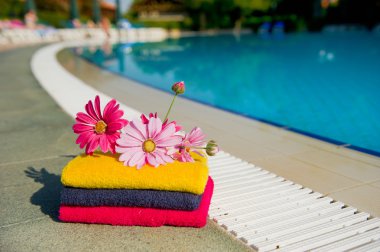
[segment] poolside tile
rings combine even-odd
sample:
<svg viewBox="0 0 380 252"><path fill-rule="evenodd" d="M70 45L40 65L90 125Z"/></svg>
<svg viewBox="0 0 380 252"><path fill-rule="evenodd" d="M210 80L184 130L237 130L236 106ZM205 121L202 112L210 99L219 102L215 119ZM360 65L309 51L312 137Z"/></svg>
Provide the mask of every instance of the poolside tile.
<svg viewBox="0 0 380 252"><path fill-rule="evenodd" d="M354 150L353 150L346 148L338 148L334 150L331 151L343 156L356 160L366 163L370 165L376 166L380 168L380 157L378 157L361 152Z"/></svg>
<svg viewBox="0 0 380 252"><path fill-rule="evenodd" d="M328 196L338 199L346 204L350 205L357 208L362 211L366 211L375 216L380 217L380 188L369 185L361 185L359 186L332 193Z"/></svg>
<svg viewBox="0 0 380 252"><path fill-rule="evenodd" d="M0 165L2 164L13 163L28 160L33 160L42 159L48 157L64 155L72 155L81 152L79 148L75 143L76 136L72 132L70 123L65 128L61 127L60 128L48 127L34 127L26 128L25 131L18 131L0 134L2 141L7 144L0 147L1 155Z"/></svg>
<svg viewBox="0 0 380 252"><path fill-rule="evenodd" d="M380 180L376 181L370 184L372 186L380 188Z"/></svg>
<svg viewBox="0 0 380 252"><path fill-rule="evenodd" d="M278 132L272 132L275 133L280 134L282 135L289 140L305 144L317 149L327 150L332 151L339 149L339 146L326 142L320 140L315 138L312 138L308 136L300 134L287 130L283 130Z"/></svg>
<svg viewBox="0 0 380 252"><path fill-rule="evenodd" d="M325 169L343 176L364 182L368 183L369 182L375 181L380 179L380 168L368 164L363 162L348 158L332 152L319 150L317 151L312 151L293 155L294 158L301 160L306 163Z"/></svg>
<svg viewBox="0 0 380 252"><path fill-rule="evenodd" d="M2 203L2 207L0 213L0 225L2 226L25 221L30 219L39 218L46 216L49 216L56 220L58 214L58 210L60 198L61 185L60 180L60 176L47 171L48 175L45 176L41 182L29 183L25 185L13 186L0 188L0 200Z"/></svg>
<svg viewBox="0 0 380 252"><path fill-rule="evenodd" d="M74 157L70 156L66 157L46 157L45 159L33 160L28 160L15 163L12 164L0 165L0 188L10 187L14 187L41 183L45 180L51 177L60 176L62 168Z"/></svg>
<svg viewBox="0 0 380 252"><path fill-rule="evenodd" d="M330 193L330 192L347 188L361 184L360 181L341 176L340 175L303 162L296 159L292 159L288 157L280 157L276 158L272 158L260 160L256 160L255 164L265 169L285 178L294 182L310 188L316 191L326 194Z"/></svg>
<svg viewBox="0 0 380 252"><path fill-rule="evenodd" d="M33 219L26 222L2 228L0 235L2 251L109 251L182 251L186 252L195 251L253 251L250 248L230 235L226 235L225 231L212 221L209 220L207 225L203 229L192 228L170 227L160 227L156 228L144 227L131 227L119 226L54 222L47 218Z"/></svg>

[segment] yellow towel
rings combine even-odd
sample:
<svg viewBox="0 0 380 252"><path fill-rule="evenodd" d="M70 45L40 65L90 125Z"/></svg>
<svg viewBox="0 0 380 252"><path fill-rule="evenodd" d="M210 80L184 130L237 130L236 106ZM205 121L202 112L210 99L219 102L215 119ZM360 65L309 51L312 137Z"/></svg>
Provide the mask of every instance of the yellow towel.
<svg viewBox="0 0 380 252"><path fill-rule="evenodd" d="M187 192L197 194L202 194L208 179L208 174L207 159L193 153L194 163L176 162L160 166L156 168L146 165L139 170L134 167L130 167L124 166L122 162L118 161L119 155L115 155L99 153L94 153L93 156L83 154L70 161L63 170L61 180L64 186L81 188L132 189L148 189Z"/></svg>

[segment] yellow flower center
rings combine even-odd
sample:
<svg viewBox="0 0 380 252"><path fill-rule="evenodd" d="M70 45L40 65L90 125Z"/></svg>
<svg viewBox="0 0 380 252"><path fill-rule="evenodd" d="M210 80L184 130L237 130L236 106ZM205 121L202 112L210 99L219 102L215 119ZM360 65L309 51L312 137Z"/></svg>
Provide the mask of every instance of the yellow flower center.
<svg viewBox="0 0 380 252"><path fill-rule="evenodd" d="M107 124L103 121L102 120L98 121L95 125L95 131L97 134L101 134L105 133L107 126Z"/></svg>
<svg viewBox="0 0 380 252"><path fill-rule="evenodd" d="M149 139L145 141L142 146L144 152L150 153L154 151L156 148L156 144L150 139Z"/></svg>

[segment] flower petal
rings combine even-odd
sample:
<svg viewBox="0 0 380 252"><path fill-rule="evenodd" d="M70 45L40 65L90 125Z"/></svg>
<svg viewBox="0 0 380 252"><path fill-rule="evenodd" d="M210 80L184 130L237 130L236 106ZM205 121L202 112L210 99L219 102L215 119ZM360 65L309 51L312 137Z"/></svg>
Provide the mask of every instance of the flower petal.
<svg viewBox="0 0 380 252"><path fill-rule="evenodd" d="M159 164L156 159L154 155L150 153L149 153L146 155L148 163L152 166L157 167L158 167Z"/></svg>
<svg viewBox="0 0 380 252"><path fill-rule="evenodd" d="M136 168L139 169L143 167L146 163L146 158L145 157L141 159L140 160L136 165Z"/></svg>
<svg viewBox="0 0 380 252"><path fill-rule="evenodd" d="M79 122L85 123L87 124L91 124L95 125L97 122L98 121L88 115L82 112L78 112L76 116L76 120Z"/></svg>
<svg viewBox="0 0 380 252"><path fill-rule="evenodd" d="M102 119L102 117L100 105L100 99L98 95L95 97L95 101L94 103L95 107L95 111L99 119Z"/></svg>
<svg viewBox="0 0 380 252"><path fill-rule="evenodd" d="M89 116L90 116L96 120L97 121L102 120L102 119L98 117L95 111L91 100L86 104L85 109Z"/></svg>
<svg viewBox="0 0 380 252"><path fill-rule="evenodd" d="M199 127L194 127L188 135L188 139L191 144L191 145L195 146L199 146L204 144L204 140L205 136L202 131Z"/></svg>
<svg viewBox="0 0 380 252"><path fill-rule="evenodd" d="M141 141L131 137L125 137L123 134L122 137L117 140L116 141L119 146L126 147L142 147L142 143Z"/></svg>
<svg viewBox="0 0 380 252"><path fill-rule="evenodd" d="M156 140L155 142L158 147L173 147L181 143L182 139L182 137L178 136L171 136L173 137L163 138L165 139Z"/></svg>
<svg viewBox="0 0 380 252"><path fill-rule="evenodd" d="M80 133L90 131L94 132L92 131L94 131L94 127L78 123L74 124L72 128L75 134L76 133Z"/></svg>
<svg viewBox="0 0 380 252"><path fill-rule="evenodd" d="M80 148L82 148L87 145L91 137L91 135L95 134L92 132L84 132L80 134L79 135L76 141L76 144L80 144Z"/></svg>
<svg viewBox="0 0 380 252"><path fill-rule="evenodd" d="M168 163L172 163L174 161L173 159L164 148L157 148L155 152L154 152L156 156L160 156L160 157L164 162Z"/></svg>
<svg viewBox="0 0 380 252"><path fill-rule="evenodd" d="M113 110L114 112L115 104L117 103L115 99L113 99L107 103L103 111L103 118L106 120L108 117L110 113L112 113Z"/></svg>
<svg viewBox="0 0 380 252"><path fill-rule="evenodd" d="M142 151L136 151L131 157L128 163L129 166L132 167L139 163L141 163L141 159L144 159L145 162L145 153Z"/></svg>
<svg viewBox="0 0 380 252"><path fill-rule="evenodd" d="M182 156L185 160L185 162L194 162L194 160L190 154L186 151L182 153Z"/></svg>
<svg viewBox="0 0 380 252"><path fill-rule="evenodd" d="M123 124L123 128L124 127L130 122L128 120L124 119L119 119L118 122Z"/></svg>
<svg viewBox="0 0 380 252"><path fill-rule="evenodd" d="M109 147L109 143L106 135L104 134L103 134L99 136L99 144L102 151L102 152L106 153L107 152Z"/></svg>
<svg viewBox="0 0 380 252"><path fill-rule="evenodd" d="M131 137L141 141L141 142L145 141L144 137L142 135L136 128L132 126L133 124L133 122L130 122L127 126L123 128L124 132L124 134L128 136L129 137Z"/></svg>
<svg viewBox="0 0 380 252"><path fill-rule="evenodd" d="M171 124L167 125L165 128L164 127L160 133L158 133L154 139L156 141L167 138L168 137L173 136L173 135L175 132L175 128L173 124Z"/></svg>
<svg viewBox="0 0 380 252"><path fill-rule="evenodd" d="M148 118L143 114L141 114L140 118L143 124L148 124L149 122Z"/></svg>
<svg viewBox="0 0 380 252"><path fill-rule="evenodd" d="M91 154L95 151L99 144L99 136L95 134L91 135L89 142L86 147L86 154Z"/></svg>
<svg viewBox="0 0 380 252"><path fill-rule="evenodd" d="M156 160L158 163L158 164L162 165L166 164L166 163L160 155L159 152L154 152L154 154L152 155L154 155Z"/></svg>
<svg viewBox="0 0 380 252"><path fill-rule="evenodd" d="M123 124L119 122L111 122L107 124L107 126L106 131L109 132L114 132L120 130L123 126Z"/></svg>
<svg viewBox="0 0 380 252"><path fill-rule="evenodd" d="M148 125L148 137L152 139L154 139L159 132L161 132L162 128L162 123L160 119L159 118L151 117L149 122Z"/></svg>
<svg viewBox="0 0 380 252"><path fill-rule="evenodd" d="M146 140L148 138L147 125L143 124L139 119L137 119L133 120L130 124L132 127L133 128L142 136L143 140Z"/></svg>
<svg viewBox="0 0 380 252"><path fill-rule="evenodd" d="M124 114L125 113L121 110L116 110L115 112L111 113L108 114L106 118L105 116L104 119L106 122L116 121L120 119Z"/></svg>
<svg viewBox="0 0 380 252"><path fill-rule="evenodd" d="M125 147L117 145L115 146L117 147L115 147L118 153L122 154L126 153L130 153L131 154L137 151L142 151L142 148L140 147Z"/></svg>

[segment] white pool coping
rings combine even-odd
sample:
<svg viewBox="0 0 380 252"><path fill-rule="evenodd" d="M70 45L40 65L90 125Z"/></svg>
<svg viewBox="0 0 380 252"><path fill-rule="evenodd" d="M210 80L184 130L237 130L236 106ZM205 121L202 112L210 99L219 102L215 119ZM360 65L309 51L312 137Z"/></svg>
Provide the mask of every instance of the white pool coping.
<svg viewBox="0 0 380 252"><path fill-rule="evenodd" d="M36 52L32 58L31 63L31 68L34 75L40 84L58 104L64 111L72 117L75 118L77 113L83 110L83 107L88 101L87 97L94 97L98 94L103 106L112 98L86 84L79 79L70 74L67 70L63 68L56 58L56 54L63 49L72 47L76 47L86 45L98 45L102 43L98 41L73 41L69 42L62 42L46 46ZM126 116L130 119L140 115L141 113L134 109L120 103L121 108L125 111Z"/></svg>
<svg viewBox="0 0 380 252"><path fill-rule="evenodd" d="M356 208L346 207L344 203L336 202L332 199L310 189L302 186L231 155L222 151L217 157L210 158L210 174L215 180L215 192L210 209L209 215L223 227L258 251L271 251L277 248L303 251L313 248L314 241L320 247L326 246L327 249L351 248L359 246L367 246L369 242L380 240L380 220L376 218L371 218L369 213L359 212ZM53 44L42 48L35 53L31 61L31 67L33 73L41 85L66 113L75 118L77 112L82 110L89 97L99 95L104 104L112 98L88 85L72 75L60 65L56 57L57 53L64 48L80 46L90 43L87 41L77 41ZM135 109L120 103L121 107L129 120L142 114ZM356 235L360 241L349 239ZM325 235L330 232L335 235L332 237ZM101 44L96 41L92 41L91 44ZM272 217L279 222L271 222ZM375 249L380 249L375 243Z"/></svg>

